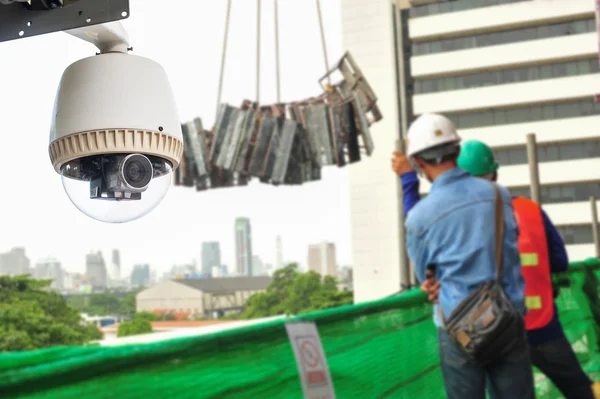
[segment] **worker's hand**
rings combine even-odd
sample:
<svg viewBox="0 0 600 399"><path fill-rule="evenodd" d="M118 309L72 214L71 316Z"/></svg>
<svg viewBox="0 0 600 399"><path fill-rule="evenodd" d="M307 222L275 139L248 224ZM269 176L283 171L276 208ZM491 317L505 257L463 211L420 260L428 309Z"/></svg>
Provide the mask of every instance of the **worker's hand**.
<svg viewBox="0 0 600 399"><path fill-rule="evenodd" d="M421 285L420 289L424 292L428 294L428 300L434 303L439 303L439 299L438 299L441 282L435 280L434 272L427 270L426 279Z"/></svg>
<svg viewBox="0 0 600 399"><path fill-rule="evenodd" d="M398 151L393 152L392 164L392 168L395 173L399 176L405 174L414 170L409 160L405 155Z"/></svg>

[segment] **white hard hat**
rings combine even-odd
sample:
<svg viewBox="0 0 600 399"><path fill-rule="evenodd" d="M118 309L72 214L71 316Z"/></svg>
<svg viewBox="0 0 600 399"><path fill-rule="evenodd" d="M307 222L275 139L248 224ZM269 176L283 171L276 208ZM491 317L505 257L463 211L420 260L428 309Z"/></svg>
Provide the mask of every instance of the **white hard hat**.
<svg viewBox="0 0 600 399"><path fill-rule="evenodd" d="M444 116L436 114L423 114L412 123L408 130L406 143L407 145L407 156L410 157L421 152L443 144L456 143L460 142L461 140L457 133L454 125L449 119Z"/></svg>

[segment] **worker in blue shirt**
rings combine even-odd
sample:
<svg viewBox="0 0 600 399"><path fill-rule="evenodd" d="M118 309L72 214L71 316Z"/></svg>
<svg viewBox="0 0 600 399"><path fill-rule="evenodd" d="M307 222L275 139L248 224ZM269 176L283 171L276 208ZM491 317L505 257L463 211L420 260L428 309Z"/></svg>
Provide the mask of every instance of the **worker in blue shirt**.
<svg viewBox="0 0 600 399"><path fill-rule="evenodd" d="M523 270L526 280L526 298L537 298L528 305L530 309L525 318L532 362L540 370L551 380L567 399L591 399L598 398L593 391L599 392L599 386L595 383L590 390L591 381L581 367L565 335L558 316L550 274L567 272L568 258L563 240L545 212L532 201L522 198L513 199L521 234L520 252L536 252L535 259L542 264L530 268L522 253ZM472 175L493 181L497 180L499 166L490 147L476 139L463 143L457 162L458 166ZM395 157L394 170L400 176L404 193L404 209L407 214L420 200L418 177L408 159L398 152ZM424 290L429 292L431 300L436 298L440 285L430 279L424 285ZM524 238L530 229L540 229L540 242L536 243L536 236ZM523 251L526 245L530 246L529 251ZM546 262L546 272L541 266ZM542 306L541 302L546 302L546 307ZM529 277L526 273L532 273Z"/></svg>
<svg viewBox="0 0 600 399"><path fill-rule="evenodd" d="M483 366L471 360L465 352L450 337L439 314L448 318L459 303L482 284L496 278L495 195L494 185L472 176L467 172L457 167L457 160L460 150L460 139L451 121L442 115L424 114L415 120L409 128L407 140L409 158L423 175L432 183L431 193L413 207L406 220L407 252L415 268L417 278L422 282L427 279L427 271L433 268L435 277L440 283L439 304L434 304L434 322L438 328L440 362L447 398L452 399L485 399L486 379L491 399L531 399L535 397L531 362L524 324L521 324L521 334L516 335L511 349L487 366ZM525 311L525 283L522 275L519 254L517 246L518 230L512 207L510 194L504 187L498 186L504 207L504 235L502 241L502 287L507 297L522 315Z"/></svg>

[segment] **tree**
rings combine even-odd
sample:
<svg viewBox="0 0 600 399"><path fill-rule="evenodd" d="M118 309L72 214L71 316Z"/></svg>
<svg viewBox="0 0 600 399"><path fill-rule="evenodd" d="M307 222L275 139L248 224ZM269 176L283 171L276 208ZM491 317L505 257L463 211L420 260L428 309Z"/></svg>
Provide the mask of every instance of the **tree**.
<svg viewBox="0 0 600 399"><path fill-rule="evenodd" d="M330 276L321 277L321 275L313 271L305 273L298 273L298 264L292 263L283 268L276 271L271 282L265 292L256 294L250 297L246 304L246 308L240 317L247 319L266 317L284 314L294 315L311 311L351 304L353 299L352 291L339 291L334 277Z"/></svg>
<svg viewBox="0 0 600 399"><path fill-rule="evenodd" d="M154 313L145 311L141 312L135 313L134 319L141 319L149 321L149 322L162 320L162 317Z"/></svg>
<svg viewBox="0 0 600 399"><path fill-rule="evenodd" d="M31 350L60 345L82 345L102 338L102 333L94 326L84 325L81 317L77 311L69 306L62 296L49 288L52 280L35 280L27 276L0 276L0 351L16 351Z"/></svg>
<svg viewBox="0 0 600 399"><path fill-rule="evenodd" d="M151 333L153 332L150 320L142 318L134 318L133 320L120 323L118 329L117 333L117 337L121 337L144 334Z"/></svg>
<svg viewBox="0 0 600 399"><path fill-rule="evenodd" d="M136 312L136 292L127 295L120 300L118 313L123 316L129 318L133 318Z"/></svg>

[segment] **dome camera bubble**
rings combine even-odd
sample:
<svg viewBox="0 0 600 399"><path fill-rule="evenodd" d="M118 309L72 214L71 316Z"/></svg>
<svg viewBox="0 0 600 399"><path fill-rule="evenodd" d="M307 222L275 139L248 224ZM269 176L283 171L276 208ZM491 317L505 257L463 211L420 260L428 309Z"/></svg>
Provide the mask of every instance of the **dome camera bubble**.
<svg viewBox="0 0 600 399"><path fill-rule="evenodd" d="M172 167L170 163L159 157L140 154L105 154L76 159L64 164L61 168L62 182L68 197L77 208L91 218L108 223L121 223L135 220L145 215L154 209L163 199L171 184L172 178Z"/></svg>

